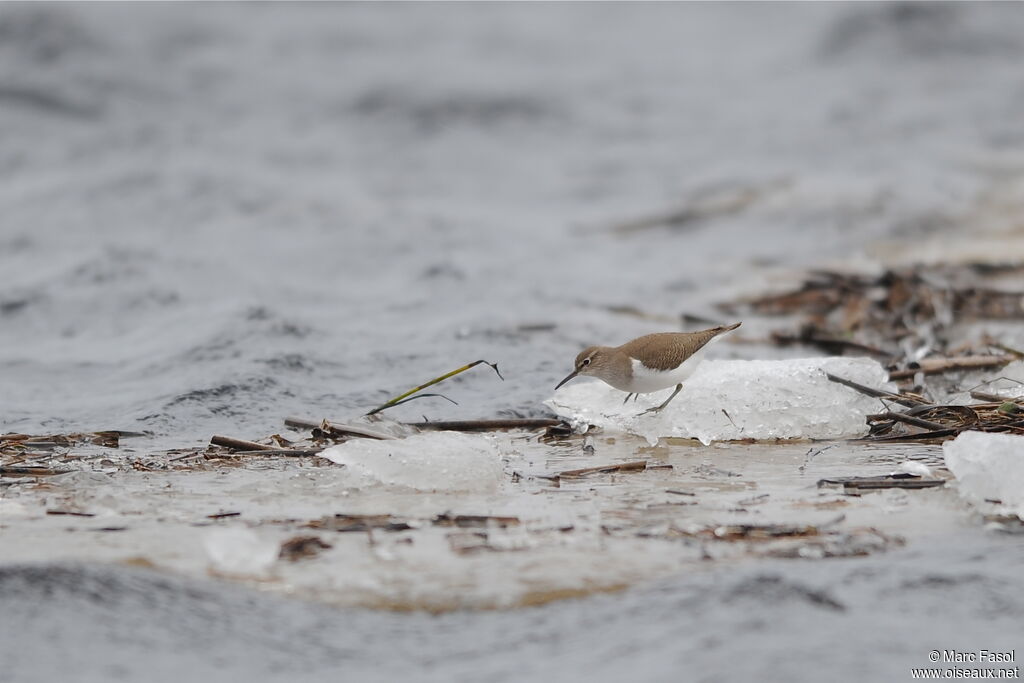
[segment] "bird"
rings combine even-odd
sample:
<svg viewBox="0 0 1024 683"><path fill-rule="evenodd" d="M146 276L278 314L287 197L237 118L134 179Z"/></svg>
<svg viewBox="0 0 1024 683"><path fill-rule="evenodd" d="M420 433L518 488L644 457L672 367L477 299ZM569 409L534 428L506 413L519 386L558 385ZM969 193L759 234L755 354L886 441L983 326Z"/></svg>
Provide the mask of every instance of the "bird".
<svg viewBox="0 0 1024 683"><path fill-rule="evenodd" d="M638 394L659 391L675 385L675 391L659 406L647 410L640 414L661 412L682 389L682 383L691 376L700 362L707 345L743 324L738 322L732 325L720 326L694 332L667 332L650 334L636 338L617 347L590 346L577 355L572 372L556 385L555 391L577 376L595 376L616 389L627 392L623 405L633 396L635 401Z"/></svg>

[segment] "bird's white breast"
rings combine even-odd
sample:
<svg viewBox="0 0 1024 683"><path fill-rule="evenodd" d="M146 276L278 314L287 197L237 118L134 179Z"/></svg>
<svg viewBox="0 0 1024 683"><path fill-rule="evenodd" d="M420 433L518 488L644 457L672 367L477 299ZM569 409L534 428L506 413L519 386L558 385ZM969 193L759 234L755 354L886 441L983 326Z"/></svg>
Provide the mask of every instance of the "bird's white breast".
<svg viewBox="0 0 1024 683"><path fill-rule="evenodd" d="M628 387L616 387L625 391L643 393L653 392L672 387L686 380L692 375L703 358L706 345L697 352L688 358L676 368L671 370L660 370L649 368L637 359L632 359L632 379Z"/></svg>

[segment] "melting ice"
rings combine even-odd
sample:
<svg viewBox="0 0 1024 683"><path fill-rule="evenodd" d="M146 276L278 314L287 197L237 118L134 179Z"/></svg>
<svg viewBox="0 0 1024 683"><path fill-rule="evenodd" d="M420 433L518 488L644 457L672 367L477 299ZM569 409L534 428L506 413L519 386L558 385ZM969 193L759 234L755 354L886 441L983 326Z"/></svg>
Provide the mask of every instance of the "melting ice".
<svg viewBox="0 0 1024 683"><path fill-rule="evenodd" d="M718 440L793 438L843 438L861 436L867 433L865 416L882 407L878 400L826 379L828 373L874 388L895 391L887 381L887 372L878 362L865 358L830 357L785 360L734 360L704 361L684 386L680 394L660 413L643 415L643 411L664 401L673 389L644 395L623 405L625 394L599 381L573 383L560 390L545 403L576 426L591 425L637 434L654 443L667 436L696 438L705 444Z"/></svg>
<svg viewBox="0 0 1024 683"><path fill-rule="evenodd" d="M494 491L503 479L503 468L499 443L499 437L451 432L432 432L419 434L396 440L384 440L354 439L326 449L319 455L336 463L345 465L353 488L382 485L426 491Z"/></svg>
<svg viewBox="0 0 1024 683"><path fill-rule="evenodd" d="M957 479L957 487L961 496L977 505L989 501L1000 501L1006 513L1016 514L1024 520L1024 436L1009 434L999 434L968 431L943 444L945 464Z"/></svg>

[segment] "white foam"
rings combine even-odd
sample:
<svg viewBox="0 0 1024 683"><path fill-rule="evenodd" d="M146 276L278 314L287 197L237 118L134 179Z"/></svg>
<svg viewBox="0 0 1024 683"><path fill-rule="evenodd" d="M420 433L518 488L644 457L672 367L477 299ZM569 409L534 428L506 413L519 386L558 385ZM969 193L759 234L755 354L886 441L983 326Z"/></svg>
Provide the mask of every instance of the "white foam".
<svg viewBox="0 0 1024 683"><path fill-rule="evenodd" d="M561 389L545 403L576 426L591 425L641 435L654 445L660 437L694 437L706 444L718 440L793 438L843 438L861 436L867 433L865 416L882 408L880 401L828 380L825 372L874 388L894 391L894 386L887 381L887 372L878 362L867 358L829 357L787 360L728 360L703 362L673 401L661 413L641 414L647 408L657 406L669 396L672 389L643 395L623 406L625 395L600 381L584 382Z"/></svg>
<svg viewBox="0 0 1024 683"><path fill-rule="evenodd" d="M988 501L1000 501L1004 512L1024 517L1024 436L1009 434L997 434L968 431L943 444L945 464L957 479L957 489L961 496L975 504L982 504Z"/></svg>
<svg viewBox="0 0 1024 683"><path fill-rule="evenodd" d="M353 439L322 451L321 456L346 467L346 474L350 476L349 484L354 488L366 488L381 485L427 491L491 491L497 488L504 476L499 443L501 437L453 432L420 433L403 439L383 441Z"/></svg>

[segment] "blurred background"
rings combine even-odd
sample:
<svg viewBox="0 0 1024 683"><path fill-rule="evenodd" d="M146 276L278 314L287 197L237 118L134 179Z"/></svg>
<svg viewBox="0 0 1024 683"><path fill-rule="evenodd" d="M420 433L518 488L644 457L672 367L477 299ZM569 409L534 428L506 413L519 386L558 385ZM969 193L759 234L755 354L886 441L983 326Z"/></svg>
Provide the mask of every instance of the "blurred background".
<svg viewBox="0 0 1024 683"><path fill-rule="evenodd" d="M591 343L617 344L642 333L728 322L714 304L771 287L799 269L844 266L871 270L899 263L1024 259L1024 6L1017 4L3 4L0 17L0 429L33 433L109 429L145 430L166 446L189 446L222 431L252 438L277 431L285 414L345 419L417 384L480 357L500 364L503 384L484 367L450 381L443 391L460 404L423 400L391 411L400 419L537 415L580 348ZM740 346L719 353L750 355Z"/></svg>

